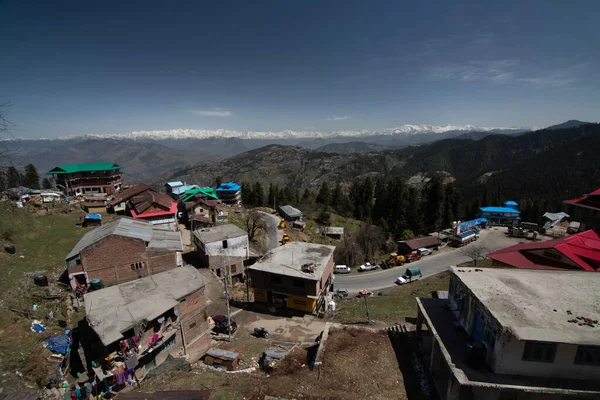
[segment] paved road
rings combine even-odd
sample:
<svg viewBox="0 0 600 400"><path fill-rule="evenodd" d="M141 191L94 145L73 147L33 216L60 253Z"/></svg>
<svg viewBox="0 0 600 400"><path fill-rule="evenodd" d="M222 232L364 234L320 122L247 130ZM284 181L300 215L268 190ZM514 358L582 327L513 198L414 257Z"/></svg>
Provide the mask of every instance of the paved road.
<svg viewBox="0 0 600 400"><path fill-rule="evenodd" d="M396 286L394 283L398 276L402 275L406 266L382 270L361 273L354 271L351 274L335 276L335 287L347 289L351 293L356 293L362 289L368 289L375 291L386 289ZM469 257L464 256L459 249L451 248L446 248L420 260L409 264L411 266L419 267L424 277L430 276L446 270L449 266L471 261ZM507 238L505 234L507 228L493 228L489 230L482 230L480 239L475 244L485 246L488 253L519 243L522 239Z"/></svg>
<svg viewBox="0 0 600 400"><path fill-rule="evenodd" d="M269 251L281 245L282 232L278 228L279 223L281 219L276 215L267 213L262 211L258 211L260 214L262 219L265 223L267 227L267 250Z"/></svg>

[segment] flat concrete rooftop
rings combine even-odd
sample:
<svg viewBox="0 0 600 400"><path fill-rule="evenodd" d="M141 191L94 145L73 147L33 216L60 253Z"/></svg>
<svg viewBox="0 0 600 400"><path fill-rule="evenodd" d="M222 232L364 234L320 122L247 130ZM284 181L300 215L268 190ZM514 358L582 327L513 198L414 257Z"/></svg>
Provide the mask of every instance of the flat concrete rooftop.
<svg viewBox="0 0 600 400"><path fill-rule="evenodd" d="M150 276L103 289L86 293L84 297L86 316L91 326L98 335L104 345L108 345L122 338L122 333L138 325L144 320L153 320L177 305L182 298L204 287L204 280L199 272L195 268L188 266L177 268Z"/></svg>
<svg viewBox="0 0 600 400"><path fill-rule="evenodd" d="M226 224L214 227L198 229L193 231L194 236L198 238L202 243L211 243L225 240L230 238L234 238L247 235L247 232L243 230L235 225L231 224Z"/></svg>
<svg viewBox="0 0 600 400"><path fill-rule="evenodd" d="M276 248L267 253L263 258L249 268L251 270L260 271L312 280L320 280L329 261L333 256L335 246L331 246L299 242L293 242ZM301 269L301 265L310 263L314 263L316 267L314 273L304 272Z"/></svg>
<svg viewBox="0 0 600 400"><path fill-rule="evenodd" d="M510 329L519 340L531 340L588 345L600 345L600 324L593 327L567 322L579 316L600 321L600 273L587 271L568 271L484 268L479 273L473 268L465 268L451 267L452 272L463 282L493 315L504 328Z"/></svg>

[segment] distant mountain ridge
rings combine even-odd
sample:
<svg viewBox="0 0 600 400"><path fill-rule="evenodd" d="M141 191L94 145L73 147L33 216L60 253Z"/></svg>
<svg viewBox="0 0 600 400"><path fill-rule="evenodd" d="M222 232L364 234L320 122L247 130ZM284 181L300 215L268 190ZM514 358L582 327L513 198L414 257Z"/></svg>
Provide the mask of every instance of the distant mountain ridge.
<svg viewBox="0 0 600 400"><path fill-rule="evenodd" d="M559 124L547 127L546 129L551 130L563 129L579 127L579 126L589 124L589 122L585 122L577 120L569 120L565 122L560 124Z"/></svg>

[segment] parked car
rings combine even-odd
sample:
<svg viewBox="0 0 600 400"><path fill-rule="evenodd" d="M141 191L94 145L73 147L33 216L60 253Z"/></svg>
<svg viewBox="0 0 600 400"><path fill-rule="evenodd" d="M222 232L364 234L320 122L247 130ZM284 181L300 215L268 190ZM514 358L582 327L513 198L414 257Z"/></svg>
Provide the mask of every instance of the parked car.
<svg viewBox="0 0 600 400"><path fill-rule="evenodd" d="M371 291L367 289L363 289L359 291L358 297L368 297L373 295Z"/></svg>
<svg viewBox="0 0 600 400"><path fill-rule="evenodd" d="M420 248L416 251L422 256L432 255L432 250L425 248Z"/></svg>
<svg viewBox="0 0 600 400"><path fill-rule="evenodd" d="M351 269L348 266L344 265L336 265L334 269L334 273L337 274L346 274L351 273Z"/></svg>
<svg viewBox="0 0 600 400"><path fill-rule="evenodd" d="M361 272L367 271L374 270L378 268L378 266L377 265L366 262L366 263L362 265L359 267L359 271L363 271Z"/></svg>
<svg viewBox="0 0 600 400"><path fill-rule="evenodd" d="M334 296L339 297L348 297L349 293L348 293L347 289L339 288L341 289L338 289L334 290Z"/></svg>
<svg viewBox="0 0 600 400"><path fill-rule="evenodd" d="M420 260L421 259L421 255L417 253L409 253L411 254L407 254L405 257L407 263Z"/></svg>

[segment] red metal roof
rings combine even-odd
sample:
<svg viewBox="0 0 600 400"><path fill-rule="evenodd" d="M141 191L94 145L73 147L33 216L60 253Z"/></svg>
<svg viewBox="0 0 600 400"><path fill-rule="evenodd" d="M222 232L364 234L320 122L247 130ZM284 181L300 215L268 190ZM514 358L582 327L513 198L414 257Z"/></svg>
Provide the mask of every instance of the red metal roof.
<svg viewBox="0 0 600 400"><path fill-rule="evenodd" d="M598 209L600 210L600 188L594 191L579 198L567 200L563 201L566 203L588 207Z"/></svg>
<svg viewBox="0 0 600 400"><path fill-rule="evenodd" d="M519 268L548 269L566 269L565 264L533 254L529 251L534 250L553 249L561 253L575 263L584 270L592 271L596 271L600 270L600 237L592 229L584 232L570 236L545 242L522 243L488 254L488 257L506 264Z"/></svg>

